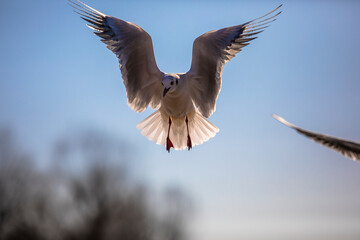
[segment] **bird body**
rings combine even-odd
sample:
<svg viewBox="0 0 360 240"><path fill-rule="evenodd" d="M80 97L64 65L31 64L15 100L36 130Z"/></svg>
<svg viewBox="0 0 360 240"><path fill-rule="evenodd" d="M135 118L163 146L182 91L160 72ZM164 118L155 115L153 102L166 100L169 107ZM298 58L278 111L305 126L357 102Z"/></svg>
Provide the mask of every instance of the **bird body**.
<svg viewBox="0 0 360 240"><path fill-rule="evenodd" d="M222 82L222 72L225 63L231 59L259 33L282 12L276 12L282 5L262 17L243 24L217 30L210 31L196 38L193 45L193 55L190 70L185 73L174 73L168 74L160 71L156 64L151 37L147 32L135 24L107 15L96 10L78 0L76 2L69 0L70 3L82 17L101 39L118 58L123 81L126 88L128 106L136 112L142 112L149 106L157 110L147 118L137 125L143 135L158 144L164 145L169 152L171 147L178 150L187 148L190 150L193 146L201 144L215 136L219 129L207 120L216 109L216 101L220 91Z"/></svg>
<svg viewBox="0 0 360 240"><path fill-rule="evenodd" d="M186 78L186 74L165 74L162 81L164 85L165 89L170 89L166 93L165 97L162 98L161 104L161 108L169 115L175 117L183 117L189 112L193 111L195 108L190 95L190 87L189 83Z"/></svg>
<svg viewBox="0 0 360 240"><path fill-rule="evenodd" d="M163 77L162 82L164 86L164 93L165 97L162 98L159 110L154 113L137 125L137 128L141 130L141 133L149 139L159 144L167 146L167 148L172 147L177 150L185 149L186 147L191 148L192 146L199 145L215 136L219 129L200 114L196 109L190 94L191 92L191 86L187 78L186 74L164 74ZM167 143L167 137L170 139L171 143ZM172 122L169 123L169 118ZM171 124L171 130L169 126Z"/></svg>

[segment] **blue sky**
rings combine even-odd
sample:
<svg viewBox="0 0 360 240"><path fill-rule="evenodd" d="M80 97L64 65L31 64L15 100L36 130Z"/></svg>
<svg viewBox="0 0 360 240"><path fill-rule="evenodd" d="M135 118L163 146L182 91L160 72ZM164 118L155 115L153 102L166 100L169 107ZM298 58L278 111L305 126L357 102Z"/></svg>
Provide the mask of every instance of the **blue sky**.
<svg viewBox="0 0 360 240"><path fill-rule="evenodd" d="M152 36L157 64L164 72L186 72L190 67L193 39L207 31L243 23L266 13L283 2L283 12L270 27L225 66L223 74L223 87L218 99L216 112L209 120L221 129L217 136L206 143L188 151L166 153L165 148L148 141L134 126L153 112L152 108L139 115L127 107L125 92L116 58L72 10L65 1L20 1L0 0L0 126L12 126L22 145L46 159L49 149L59 136L81 129L94 128L128 141L146 163L145 177L156 189L171 184L182 186L196 200L197 212L190 224L194 238L201 239L290 239L309 239L309 235L316 239L360 239L360 165L299 135L274 120L270 114L275 113L301 127L360 142L360 67L360 14L360 3L356 1L162 1L140 1L90 0L85 3L107 14L138 24Z"/></svg>

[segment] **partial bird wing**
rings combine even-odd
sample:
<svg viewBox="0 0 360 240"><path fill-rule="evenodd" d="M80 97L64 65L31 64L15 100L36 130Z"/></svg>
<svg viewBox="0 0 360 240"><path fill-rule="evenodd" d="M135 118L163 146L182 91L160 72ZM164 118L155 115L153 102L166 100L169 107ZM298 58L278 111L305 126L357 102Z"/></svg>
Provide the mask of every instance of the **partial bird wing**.
<svg viewBox="0 0 360 240"><path fill-rule="evenodd" d="M148 105L155 109L159 107L162 94L162 84L161 86L162 73L157 66L154 55L153 49L152 40L149 34L141 28L135 24L118 19L104 14L79 1L75 2L69 0L71 6L75 8L77 13L81 15L81 18L90 23L86 25L95 31L95 34L102 38L101 41L107 44L107 48L111 50L118 58L124 84L126 89L128 104L130 108L137 112L144 111Z"/></svg>
<svg viewBox="0 0 360 240"><path fill-rule="evenodd" d="M310 138L314 141L319 143L332 149L339 152L347 157L348 157L353 160L360 161L360 143L355 142L346 140L344 139L334 137L313 132L303 129L300 128L288 122L284 119L277 115L273 114L273 117L282 123L289 127L294 129L301 134L302 134Z"/></svg>
<svg viewBox="0 0 360 240"><path fill-rule="evenodd" d="M190 79L191 88L192 90L191 94L195 105L204 117L210 117L215 110L217 98L221 88L222 79L221 78L224 64L233 58L235 54L241 51L243 46L247 46L249 41L258 38L254 36L263 31L264 28L268 27L271 22L275 21L275 17L279 15L282 12L275 12L283 5L281 5L267 14L261 17L240 25L225 28L218 30L210 31L196 38L193 45L192 62L190 70L186 73L187 79Z"/></svg>

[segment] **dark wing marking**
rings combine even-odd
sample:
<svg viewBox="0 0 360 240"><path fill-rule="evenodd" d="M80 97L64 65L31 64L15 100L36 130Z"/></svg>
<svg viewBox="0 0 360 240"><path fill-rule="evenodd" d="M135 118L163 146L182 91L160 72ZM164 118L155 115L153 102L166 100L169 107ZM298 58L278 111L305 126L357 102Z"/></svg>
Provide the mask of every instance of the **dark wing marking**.
<svg viewBox="0 0 360 240"><path fill-rule="evenodd" d="M162 91L161 79L163 74L157 67L154 55L152 41L150 35L145 31L135 24L112 17L98 11L85 4L80 1L76 2L69 0L71 6L75 8L77 13L81 15L81 18L88 22L87 26L95 31L95 34L102 38L101 41L105 43L110 50L115 53L119 61L124 84L126 88L128 104L135 112L140 112L146 109L149 104L154 108L158 108L160 104Z"/></svg>
<svg viewBox="0 0 360 240"><path fill-rule="evenodd" d="M222 79L221 78L224 64L232 59L236 53L240 52L242 48L248 45L250 41L256 39L256 35L263 31L272 22L276 20L275 17L279 15L282 12L277 10L283 5L281 5L267 14L261 17L240 25L225 28L208 32L198 37L194 42L193 47L192 62L190 70L185 74L191 83L191 93L194 103L203 116L208 117L215 111L217 98L221 88Z"/></svg>
<svg viewBox="0 0 360 240"><path fill-rule="evenodd" d="M294 129L301 134L306 136L310 138L314 141L317 142L334 150L353 160L360 161L360 143L355 142L343 139L330 136L317 133L302 129L288 122L284 119L274 114L273 113L273 117L282 123L289 127Z"/></svg>

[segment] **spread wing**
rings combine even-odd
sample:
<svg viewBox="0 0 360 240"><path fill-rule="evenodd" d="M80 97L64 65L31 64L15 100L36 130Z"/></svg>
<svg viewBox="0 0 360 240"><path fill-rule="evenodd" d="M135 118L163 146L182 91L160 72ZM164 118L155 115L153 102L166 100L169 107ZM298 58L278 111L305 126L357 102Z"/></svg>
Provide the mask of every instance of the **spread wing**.
<svg viewBox="0 0 360 240"><path fill-rule="evenodd" d="M232 59L236 53L240 52L244 46L247 46L251 40L256 39L255 35L263 31L281 12L277 10L283 5L281 5L267 14L261 17L240 25L225 28L208 32L200 36L195 40L193 45L192 62L190 70L186 73L187 77L190 81L192 91L191 93L194 104L202 114L203 116L208 117L215 111L216 101L221 88L222 79L221 78L224 64Z"/></svg>
<svg viewBox="0 0 360 240"><path fill-rule="evenodd" d="M118 19L104 14L79 1L75 2L69 0L71 6L75 8L77 13L81 15L81 18L88 22L87 26L95 31L95 34L102 38L101 41L104 42L111 51L116 54L120 64L120 68L127 95L128 104L130 108L137 112L144 111L150 103L151 108L158 108L161 100L162 88L161 81L162 77L162 73L157 66L154 55L153 49L152 40L149 34L141 28L135 24Z"/></svg>
<svg viewBox="0 0 360 240"><path fill-rule="evenodd" d="M273 117L285 125L294 129L301 134L302 134L310 138L314 141L319 143L332 149L346 156L353 160L360 161L360 143L355 142L330 136L317 133L313 132L297 127L278 116L274 114L273 113Z"/></svg>

